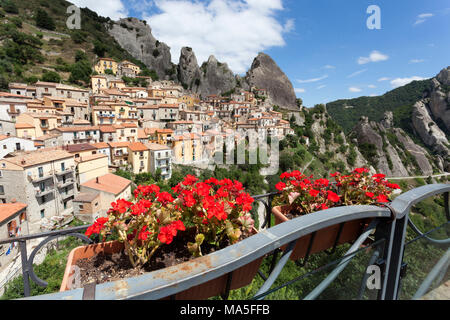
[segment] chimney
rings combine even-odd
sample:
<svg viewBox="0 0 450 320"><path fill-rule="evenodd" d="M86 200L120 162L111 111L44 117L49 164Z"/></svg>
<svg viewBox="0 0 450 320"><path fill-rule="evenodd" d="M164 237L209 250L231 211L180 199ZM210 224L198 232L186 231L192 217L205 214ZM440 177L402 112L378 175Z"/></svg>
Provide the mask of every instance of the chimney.
<svg viewBox="0 0 450 320"><path fill-rule="evenodd" d="M99 184L99 177L96 177L96 183Z"/></svg>

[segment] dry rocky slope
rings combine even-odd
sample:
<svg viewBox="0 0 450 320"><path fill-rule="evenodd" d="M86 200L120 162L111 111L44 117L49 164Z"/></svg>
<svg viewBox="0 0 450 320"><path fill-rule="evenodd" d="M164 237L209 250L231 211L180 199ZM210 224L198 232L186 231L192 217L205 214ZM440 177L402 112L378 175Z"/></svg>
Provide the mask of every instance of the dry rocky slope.
<svg viewBox="0 0 450 320"><path fill-rule="evenodd" d="M126 18L115 22L108 31L111 36L113 36L118 43L135 58L141 61L150 69L155 71L161 79L166 79L166 75L173 71L170 49L166 44L155 39L149 26L145 22L135 18Z"/></svg>
<svg viewBox="0 0 450 320"><path fill-rule="evenodd" d="M391 176L396 176L431 175L433 172L432 158L425 149L416 144L402 129L393 127L393 116L392 112L387 112L383 121L380 123L369 121L367 117L362 117L360 121L349 135L353 142L358 145L368 161L379 171Z"/></svg>
<svg viewBox="0 0 450 320"><path fill-rule="evenodd" d="M145 22L135 18L126 18L113 23L109 31L110 35L114 37L118 43L134 57L142 61L150 69L156 71L160 79L171 79L176 80L186 88L204 96L214 94L218 95L226 93L240 87L249 90L252 86L267 89L269 97L267 102L287 110L298 111L295 92L291 82L270 56L261 53L255 58L251 67L246 76L242 78L231 71L226 63L220 63L213 55L200 66L192 48L186 47L182 48L178 65L173 65L171 61L170 47L154 38L150 27Z"/></svg>
<svg viewBox="0 0 450 320"><path fill-rule="evenodd" d="M435 152L440 168L450 172L450 144L448 140L448 135L450 131L450 67L442 70L436 78L432 79L432 89L424 94L424 98L416 103L413 108L412 119L413 128L425 145Z"/></svg>

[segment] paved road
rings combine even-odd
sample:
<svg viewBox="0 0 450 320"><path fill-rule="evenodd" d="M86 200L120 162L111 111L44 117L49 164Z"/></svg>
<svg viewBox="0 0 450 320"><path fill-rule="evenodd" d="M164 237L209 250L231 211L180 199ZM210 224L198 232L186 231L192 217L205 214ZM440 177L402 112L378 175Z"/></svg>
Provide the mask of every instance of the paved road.
<svg viewBox="0 0 450 320"><path fill-rule="evenodd" d="M420 178L425 179L429 178L430 176L415 176L413 177L388 177L385 179L392 180L408 180ZM450 173L443 173L445 174L433 175L430 177L434 178L437 178L446 176L450 176Z"/></svg>

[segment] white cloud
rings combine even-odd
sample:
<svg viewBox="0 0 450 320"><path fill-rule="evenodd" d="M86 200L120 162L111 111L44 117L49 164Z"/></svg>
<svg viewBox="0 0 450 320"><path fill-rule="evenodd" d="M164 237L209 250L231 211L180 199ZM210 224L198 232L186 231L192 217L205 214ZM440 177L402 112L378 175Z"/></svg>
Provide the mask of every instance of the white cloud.
<svg viewBox="0 0 450 320"><path fill-rule="evenodd" d="M434 16L434 14L430 13L422 13L424 14L419 14L416 19L416 23L415 21L414 25L418 25L423 23L427 21L430 18Z"/></svg>
<svg viewBox="0 0 450 320"><path fill-rule="evenodd" d="M369 69L362 69L364 70L360 70L353 73L346 77L348 78L352 78L363 73L367 71Z"/></svg>
<svg viewBox="0 0 450 320"><path fill-rule="evenodd" d="M128 11L124 5L121 0L71 0L69 1L81 8L85 8L86 7L104 17L109 17L114 20L117 20L128 16Z"/></svg>
<svg viewBox="0 0 450 320"><path fill-rule="evenodd" d="M370 57L360 57L358 60L358 64L363 65L361 64L366 64L371 62L375 62L384 61L389 59L389 56L381 53L381 52L374 50L374 52L373 50L369 56Z"/></svg>
<svg viewBox="0 0 450 320"><path fill-rule="evenodd" d="M391 81L391 84L393 88L397 88L408 84L414 81L425 80L426 78L419 77L417 76L412 76L414 77L398 78L397 78Z"/></svg>
<svg viewBox="0 0 450 320"><path fill-rule="evenodd" d="M325 69L335 69L336 67L332 65L326 65L322 68Z"/></svg>
<svg viewBox="0 0 450 320"><path fill-rule="evenodd" d="M421 63L425 61L426 60L420 59L411 59L410 62L412 64Z"/></svg>
<svg viewBox="0 0 450 320"><path fill-rule="evenodd" d="M328 78L328 75L324 75L324 76L318 78L314 78L305 80L296 80L300 83L311 83L320 81L325 79Z"/></svg>
<svg viewBox="0 0 450 320"><path fill-rule="evenodd" d="M296 88L294 89L296 93L304 93L307 91L303 88Z"/></svg>
<svg viewBox="0 0 450 320"><path fill-rule="evenodd" d="M351 87L350 86L349 91L355 93L363 91L359 88L357 87Z"/></svg>
<svg viewBox="0 0 450 320"><path fill-rule="evenodd" d="M317 87L318 90L322 89L328 86L326 85L321 85Z"/></svg>
<svg viewBox="0 0 450 320"><path fill-rule="evenodd" d="M391 79L388 77L383 77L379 79L378 78L378 82L388 81Z"/></svg>
<svg viewBox="0 0 450 320"><path fill-rule="evenodd" d="M295 23L293 19L281 21L275 16L284 9L281 0L213 0L205 2L189 0L155 0L154 5L158 13L144 17L152 28L153 34L158 40L166 43L170 46L174 64L178 62L182 46L192 47L200 64L208 59L209 55L215 55L219 61L226 62L233 71L239 73L246 72L257 54L272 47L281 47L286 45L283 36L295 28Z"/></svg>
<svg viewBox="0 0 450 320"><path fill-rule="evenodd" d="M376 86L371 84L372 85L368 85L368 88L374 89L377 88Z"/></svg>

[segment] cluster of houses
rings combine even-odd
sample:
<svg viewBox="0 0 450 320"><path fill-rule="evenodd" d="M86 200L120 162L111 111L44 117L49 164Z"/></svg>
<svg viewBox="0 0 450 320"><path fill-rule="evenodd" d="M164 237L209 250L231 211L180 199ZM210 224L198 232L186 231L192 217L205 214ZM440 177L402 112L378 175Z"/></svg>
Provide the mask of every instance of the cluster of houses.
<svg viewBox="0 0 450 320"><path fill-rule="evenodd" d="M135 173L149 173L158 174L164 179L171 179L173 164L196 165L207 163L218 152L222 152L222 147L216 140L225 138L237 131L264 129L267 134L281 138L293 133L288 121L284 120L281 113L275 111L264 103L267 92L262 89L242 90L227 97L213 95L202 98L187 91L172 81L148 81L148 87L127 87L119 76L139 77L140 67L126 61L118 63L111 59L101 59L95 67L97 75L91 77L91 88L82 88L56 83L38 81L33 85L10 83L8 92L0 92L0 238L15 237L21 234L32 233L48 230L65 223L74 217L89 223L106 213L112 202L120 198L130 199L132 182L114 174L118 168ZM0 245L0 271L7 261L7 256L11 254L11 247Z"/></svg>

